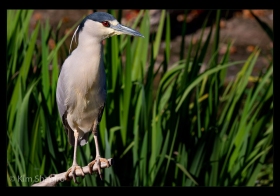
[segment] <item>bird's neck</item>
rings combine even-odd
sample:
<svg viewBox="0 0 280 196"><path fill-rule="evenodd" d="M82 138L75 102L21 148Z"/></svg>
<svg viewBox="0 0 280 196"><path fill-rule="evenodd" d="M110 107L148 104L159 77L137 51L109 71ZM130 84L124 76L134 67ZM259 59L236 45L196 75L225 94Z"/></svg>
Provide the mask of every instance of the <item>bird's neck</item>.
<svg viewBox="0 0 280 196"><path fill-rule="evenodd" d="M79 39L78 48L80 45L80 48L91 48L91 47L93 48L102 47L102 39L97 36L94 36L90 34L91 33L86 31L86 30L79 32Z"/></svg>
<svg viewBox="0 0 280 196"><path fill-rule="evenodd" d="M87 87L86 89L91 88L93 84L94 85L99 85L104 83L105 77L105 68L103 62L103 48L101 40L97 39L96 38L87 36L86 38L84 37L79 37L79 41L76 53L79 57L80 58L81 66L77 69L79 69L78 72L81 72L83 76L83 81Z"/></svg>

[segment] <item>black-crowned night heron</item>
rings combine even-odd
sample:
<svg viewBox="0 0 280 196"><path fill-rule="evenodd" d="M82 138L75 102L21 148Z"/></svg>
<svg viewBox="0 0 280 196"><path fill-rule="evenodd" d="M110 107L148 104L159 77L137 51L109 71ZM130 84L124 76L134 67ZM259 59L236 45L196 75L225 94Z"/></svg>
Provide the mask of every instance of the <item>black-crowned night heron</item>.
<svg viewBox="0 0 280 196"><path fill-rule="evenodd" d="M101 120L106 100L106 81L105 70L103 62L103 53L102 40L111 36L116 35L124 34L143 37L140 33L132 29L122 25L110 14L102 12L96 12L89 15L88 14L77 28L71 40L78 34L78 47L68 56L63 65L58 80L56 92L56 98L59 112L66 132L68 136L69 142L74 148L73 165L67 170L66 177L68 180L70 172L72 173L74 182L77 183L74 170L79 169L83 172L81 167L77 164L76 157L76 153L77 145L82 146L87 143L90 132L92 132L94 137L96 152L95 160L89 163L90 173L92 173L92 166L96 163L98 168L98 172L101 178L100 161L104 162L108 164L108 161L100 156L98 141L98 124Z"/></svg>

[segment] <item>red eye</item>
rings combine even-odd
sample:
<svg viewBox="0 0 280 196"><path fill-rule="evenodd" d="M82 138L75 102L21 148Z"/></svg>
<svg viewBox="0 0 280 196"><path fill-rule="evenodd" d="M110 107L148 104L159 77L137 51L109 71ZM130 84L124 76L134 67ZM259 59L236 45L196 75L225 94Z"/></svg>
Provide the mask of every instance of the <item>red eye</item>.
<svg viewBox="0 0 280 196"><path fill-rule="evenodd" d="M109 27L110 25L111 24L107 21L102 21L104 22L100 22L102 23L104 27Z"/></svg>

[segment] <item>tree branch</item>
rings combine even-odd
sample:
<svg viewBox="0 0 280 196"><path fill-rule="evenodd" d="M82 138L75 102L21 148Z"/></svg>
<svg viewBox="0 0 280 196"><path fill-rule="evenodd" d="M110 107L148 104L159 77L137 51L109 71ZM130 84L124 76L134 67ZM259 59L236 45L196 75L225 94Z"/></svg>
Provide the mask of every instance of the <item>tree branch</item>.
<svg viewBox="0 0 280 196"><path fill-rule="evenodd" d="M66 180L65 176L67 171L62 173L56 174L52 174L48 177L42 181L32 185L33 187L38 186L49 186L53 187L57 185L58 183L66 181ZM83 166L82 169L85 175L89 174L89 167L87 166ZM76 170L75 172L77 177L82 176L82 172L80 170ZM111 158L109 159L107 159L109 163L109 167L113 165L113 159ZM107 164L103 162L99 162L101 163L101 168L107 168ZM93 167L93 172L97 172L97 166L95 163ZM69 177L71 180L73 177L73 176L70 172Z"/></svg>

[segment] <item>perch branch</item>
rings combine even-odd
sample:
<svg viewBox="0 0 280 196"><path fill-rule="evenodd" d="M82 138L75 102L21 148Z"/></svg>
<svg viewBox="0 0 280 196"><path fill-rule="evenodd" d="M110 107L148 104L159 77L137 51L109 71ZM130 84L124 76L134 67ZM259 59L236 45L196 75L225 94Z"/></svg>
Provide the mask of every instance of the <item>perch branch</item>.
<svg viewBox="0 0 280 196"><path fill-rule="evenodd" d="M57 185L58 183L66 181L65 177L66 173L67 172L63 172L63 173L56 174L52 174L48 177L46 178L42 181L32 185L33 187L38 186L44 187L45 186L49 186L53 187ZM83 166L82 169L85 175L90 174L89 171L89 167L87 166ZM82 172L80 170L76 170L75 172L77 177L82 176ZM109 167L113 165L113 159L111 158L109 159L107 159L109 163ZM106 163L102 162L101 163L101 168L107 168L107 167ZM97 172L97 166L95 163L93 167L93 172ZM73 177L73 176L70 172L69 177L71 180Z"/></svg>

